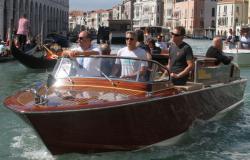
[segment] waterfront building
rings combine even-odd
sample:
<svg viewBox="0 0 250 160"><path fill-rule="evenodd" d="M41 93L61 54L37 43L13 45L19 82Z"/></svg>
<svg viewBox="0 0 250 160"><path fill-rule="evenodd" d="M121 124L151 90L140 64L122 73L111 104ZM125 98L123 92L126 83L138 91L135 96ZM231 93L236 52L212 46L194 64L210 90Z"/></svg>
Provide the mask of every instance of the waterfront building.
<svg viewBox="0 0 250 160"><path fill-rule="evenodd" d="M115 6L112 8L112 19L115 20L121 20L122 18L122 16L123 8L121 4L119 4Z"/></svg>
<svg viewBox="0 0 250 160"><path fill-rule="evenodd" d="M30 20L31 28L31 36L34 36L43 32L43 35L46 35L51 32L68 32L68 22L69 0L0 0L0 35L6 40L8 30L12 27L12 29L17 30L18 21L21 15L26 14L28 19Z"/></svg>
<svg viewBox="0 0 250 160"><path fill-rule="evenodd" d="M216 33L219 35L225 36L226 37L230 28L235 30L237 25L246 25L248 22L248 1L244 0L218 0L217 9L217 14L216 29ZM236 34L240 35L239 34L240 31L239 31L238 29Z"/></svg>
<svg viewBox="0 0 250 160"><path fill-rule="evenodd" d="M247 0L248 2L248 26L250 23L250 1L248 0Z"/></svg>
<svg viewBox="0 0 250 160"><path fill-rule="evenodd" d="M178 26L180 25L185 27L188 36L196 38L202 38L204 34L204 0L175 0L174 9L173 15L174 19L173 27Z"/></svg>
<svg viewBox="0 0 250 160"><path fill-rule="evenodd" d="M122 5L124 9L123 8L122 16L122 20L132 20L134 16L134 4L135 0L124 0Z"/></svg>
<svg viewBox="0 0 250 160"><path fill-rule="evenodd" d="M163 8L164 10L163 4L163 0L136 0L136 2L134 4L134 17L133 21L134 23L133 27L135 28L151 26L162 26L163 24Z"/></svg>
<svg viewBox="0 0 250 160"><path fill-rule="evenodd" d="M104 26L108 27L109 25L109 20L113 19L112 18L112 9L108 9L110 10L105 10L102 12L101 13L101 17L100 21L102 22L100 22L102 26Z"/></svg>
<svg viewBox="0 0 250 160"><path fill-rule="evenodd" d="M78 32L84 29L84 26L87 24L86 19L86 13L82 11L70 11L69 16L69 31L72 32Z"/></svg>
<svg viewBox="0 0 250 160"><path fill-rule="evenodd" d="M108 20L112 19L112 10L101 10L103 9L99 10L87 12L87 28L90 29L95 29L97 31L100 25L101 26L109 26Z"/></svg>
<svg viewBox="0 0 250 160"><path fill-rule="evenodd" d="M205 0L204 3L204 31L205 35L203 35L207 38L212 39L216 34L216 20L217 4L217 0Z"/></svg>
<svg viewBox="0 0 250 160"><path fill-rule="evenodd" d="M163 26L167 27L168 29L172 29L173 27L173 25L172 24L174 19L173 18L173 12L174 4L174 0L164 0L164 6L163 21Z"/></svg>

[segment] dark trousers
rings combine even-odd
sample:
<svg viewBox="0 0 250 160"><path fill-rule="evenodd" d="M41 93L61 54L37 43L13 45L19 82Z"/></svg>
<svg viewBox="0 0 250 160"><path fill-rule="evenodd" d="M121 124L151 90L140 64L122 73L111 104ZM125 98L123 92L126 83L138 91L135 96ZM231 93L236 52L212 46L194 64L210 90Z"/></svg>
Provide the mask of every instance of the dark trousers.
<svg viewBox="0 0 250 160"><path fill-rule="evenodd" d="M188 79L188 76L186 76L181 78L175 79L177 78L172 78L171 80L174 85L185 85Z"/></svg>
<svg viewBox="0 0 250 160"><path fill-rule="evenodd" d="M27 39L27 36L25 35L18 35L18 39L20 46L20 47L24 47L26 43Z"/></svg>

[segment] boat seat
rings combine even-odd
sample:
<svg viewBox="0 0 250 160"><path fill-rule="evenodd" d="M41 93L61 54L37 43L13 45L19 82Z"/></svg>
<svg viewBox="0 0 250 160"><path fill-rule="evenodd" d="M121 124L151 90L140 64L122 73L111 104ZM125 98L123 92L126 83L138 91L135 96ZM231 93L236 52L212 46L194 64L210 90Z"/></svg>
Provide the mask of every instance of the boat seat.
<svg viewBox="0 0 250 160"><path fill-rule="evenodd" d="M176 85L173 87L179 90L187 91L191 91L198 90L203 88L203 84L201 83L187 82L186 85L177 85L179 86Z"/></svg>

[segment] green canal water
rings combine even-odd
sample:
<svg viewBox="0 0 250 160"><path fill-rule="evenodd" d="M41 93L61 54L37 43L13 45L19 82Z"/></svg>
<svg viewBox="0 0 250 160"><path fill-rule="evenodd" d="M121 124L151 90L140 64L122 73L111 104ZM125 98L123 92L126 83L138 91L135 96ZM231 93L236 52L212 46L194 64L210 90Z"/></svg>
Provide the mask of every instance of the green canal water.
<svg viewBox="0 0 250 160"><path fill-rule="evenodd" d="M229 112L224 116L212 121L196 121L193 125L176 144L168 146L156 147L134 152L120 152L96 154L90 154L86 155L82 154L68 154L56 156L52 156L43 143L32 128L30 127L12 112L5 108L2 103L6 97L21 89L27 88L31 85L37 82L46 80L48 72L44 70L31 70L26 68L17 61L12 61L10 62L0 63L0 146L0 160L83 160L202 160L245 160L250 159L250 88L248 84L245 93L244 100L244 104ZM201 54L205 52L211 42L203 40L186 40L193 48L194 52L197 54ZM250 68L241 68L241 75L250 79ZM117 49L121 46L112 46L113 49Z"/></svg>

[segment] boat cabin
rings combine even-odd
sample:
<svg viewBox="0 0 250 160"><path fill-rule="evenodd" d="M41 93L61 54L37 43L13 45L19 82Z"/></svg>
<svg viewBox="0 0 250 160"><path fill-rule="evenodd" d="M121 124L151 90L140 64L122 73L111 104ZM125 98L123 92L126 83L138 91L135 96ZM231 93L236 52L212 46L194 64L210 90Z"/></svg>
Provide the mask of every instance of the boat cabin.
<svg viewBox="0 0 250 160"><path fill-rule="evenodd" d="M53 75L58 81L54 84L58 86L58 85L64 84L59 81L63 80L72 85L79 81L85 79L84 82L89 81L88 83L98 86L99 85L103 85L103 81L106 81L105 85L109 85L112 87L118 87L122 84L127 84L121 87L135 89L134 84L141 84L142 88L147 92L152 92L163 89L168 87L173 86L170 81L169 72L166 67L155 61L149 61L126 57L95 56L89 57L78 57L86 62L85 66L81 66L78 62L78 58L74 60L66 58L62 58L55 68L53 74ZM226 65L222 64L216 65L216 59L203 57L196 57L194 70L190 74L189 80L186 86L177 86L177 88L187 88L198 89L209 86L217 84L230 82L240 78L240 72L238 67L233 64ZM97 81L102 81L102 83L97 83ZM113 71L116 70L116 73Z"/></svg>

